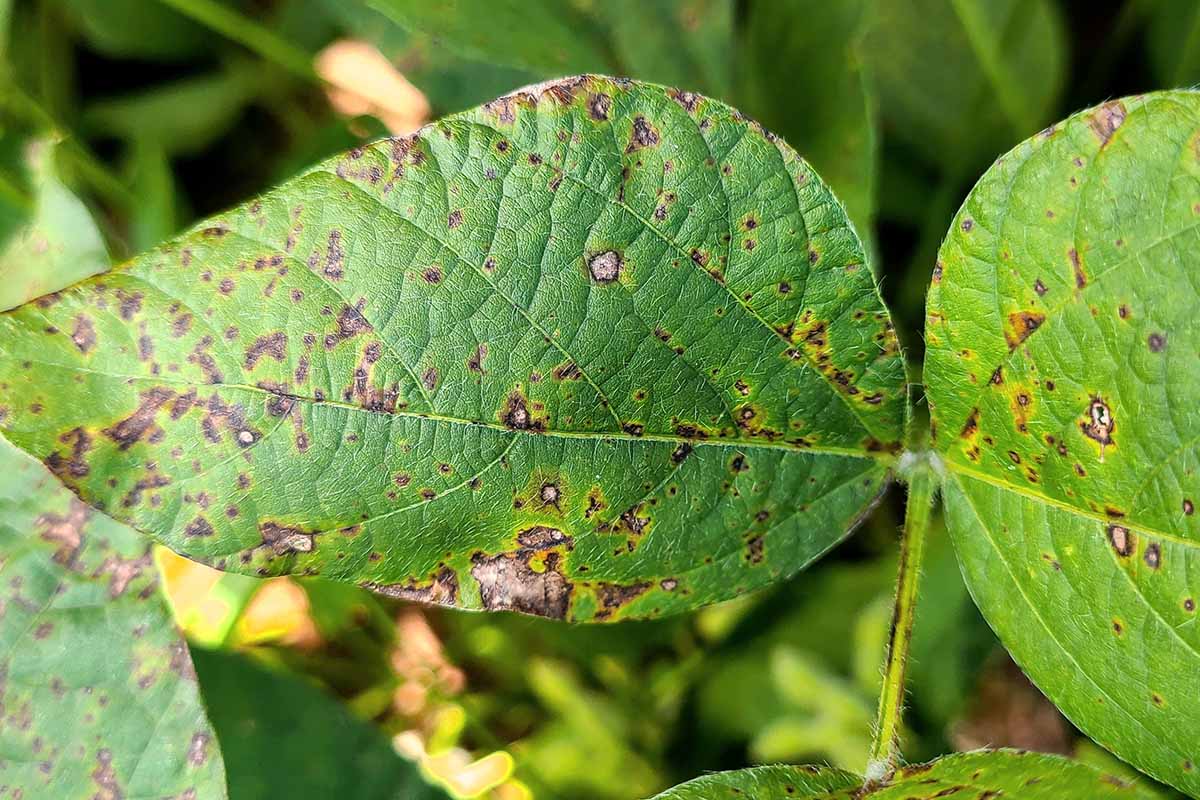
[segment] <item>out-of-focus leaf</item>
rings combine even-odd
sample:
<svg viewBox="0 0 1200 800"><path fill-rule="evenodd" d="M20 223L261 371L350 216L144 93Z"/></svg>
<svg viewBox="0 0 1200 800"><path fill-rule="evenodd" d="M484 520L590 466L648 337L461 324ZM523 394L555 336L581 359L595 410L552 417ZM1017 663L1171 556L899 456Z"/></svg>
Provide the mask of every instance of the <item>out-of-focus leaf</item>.
<svg viewBox="0 0 1200 800"><path fill-rule="evenodd" d="M214 39L206 29L156 0L56 0L81 30L90 45L103 54L116 58L164 61L187 60L213 45Z"/></svg>
<svg viewBox="0 0 1200 800"><path fill-rule="evenodd" d="M1074 115L1006 153L980 180L956 216L940 253L927 306L925 384L947 475L944 491L946 521L974 600L1019 665L1079 729L1141 770L1193 794L1200 792L1200 677L1200 536L1197 421L1200 290L1194 266L1200 177L1195 145L1200 135L1200 92L1172 91L1116 100Z"/></svg>
<svg viewBox="0 0 1200 800"><path fill-rule="evenodd" d="M230 800L266 800L276 798L353 798L357 800L439 800L449 796L424 781L416 765L398 756L381 730L350 715L339 702L296 677L277 670L269 670L236 653L193 648L193 655L209 715L224 750Z"/></svg>
<svg viewBox="0 0 1200 800"><path fill-rule="evenodd" d="M783 722L793 710L777 682L765 678L763 665L771 663L777 652L800 652L831 680L853 676L859 641L847 635L864 613L875 606L876 598L895 582L895 564L890 558L875 562L822 565L808 576L803 587L786 587L765 603L766 608L786 608L788 613L767 617L762 623L752 616L745 624L754 637L748 641L740 641L730 649L709 655L696 688L697 717L704 732L704 744L718 754L731 747L744 747L765 729ZM817 761L829 758L822 748L806 754ZM881 662L877 660L873 666L876 673Z"/></svg>
<svg viewBox="0 0 1200 800"><path fill-rule="evenodd" d="M448 0L431 4L422 0L369 0L371 6L408 30L430 35L445 46L467 56L489 62L530 69L548 75L606 71L613 64L600 26L571 3L557 0Z"/></svg>
<svg viewBox="0 0 1200 800"><path fill-rule="evenodd" d="M599 0L590 8L607 27L615 62L627 75L664 84L691 88L728 101L730 97L732 74L734 3L730 0ZM814 164L824 174L825 165ZM836 192L842 188L834 183Z"/></svg>
<svg viewBox="0 0 1200 800"><path fill-rule="evenodd" d="M777 718L757 732L750 744L749 753L756 763L802 760L813 755L836 767L861 771L867 764L873 707L867 697L839 676L830 673L823 664L801 651L787 647L778 647L771 654L768 665L772 683L783 702Z"/></svg>
<svg viewBox="0 0 1200 800"><path fill-rule="evenodd" d="M874 217L877 156L875 104L860 51L872 0L769 0L750 4L739 44L740 52L739 98L746 112L783 137L816 168L841 199L860 233L869 237Z"/></svg>
<svg viewBox="0 0 1200 800"><path fill-rule="evenodd" d="M202 798L225 798L223 761L200 701L188 651L160 594L148 539L84 506L39 465L0 438L0 552L5 588L0 600L0 703L5 713L0 732L4 789L12 797L142 797L183 796L189 791Z"/></svg>
<svg viewBox="0 0 1200 800"><path fill-rule="evenodd" d="M793 151L720 102L651 85L583 76L503 98L404 138L350 152L94 282L0 318L0 371L13 441L45 458L77 465L58 473L78 491L182 553L234 571L319 574L409 599L586 621L663 615L723 599L794 574L838 541L880 493L900 440L905 404L904 370L892 328L852 227L826 185ZM134 483L150 480L155 489L129 499ZM59 438L79 428L76 446Z"/></svg>
<svg viewBox="0 0 1200 800"><path fill-rule="evenodd" d="M1200 81L1200 5L1190 0L1158 0L1152 4L1147 33L1147 50L1154 73L1163 88L1188 86Z"/></svg>
<svg viewBox="0 0 1200 800"><path fill-rule="evenodd" d="M888 132L954 175L1033 133L1048 120L1065 79L1066 60L1063 29L1056 5L1049 0L876 0L872 23L861 52L868 63Z"/></svg>
<svg viewBox="0 0 1200 800"><path fill-rule="evenodd" d="M130 210L129 235L129 250L134 253L145 251L178 231L180 214L177 208L178 199L171 165L162 146L156 142L137 140L133 144L128 161L129 185L137 201Z"/></svg>
<svg viewBox="0 0 1200 800"><path fill-rule="evenodd" d="M90 135L115 137L132 142L152 143L168 155L191 154L203 150L229 129L250 101L274 81L270 74L247 62L240 62L219 72L160 85L132 95L94 101L84 109L82 120L85 131Z"/></svg>
<svg viewBox="0 0 1200 800"><path fill-rule="evenodd" d="M1087 798L1091 800L1153 800L1157 795L1135 783L1056 756L999 750L956 754L926 764L903 767L883 786L862 789L862 779L846 772L817 767L762 767L704 776L660 794L654 800L793 800L907 800L953 796L988 798L1010 797L1022 800L1062 800L1066 798Z"/></svg>
<svg viewBox="0 0 1200 800"><path fill-rule="evenodd" d="M110 262L102 237L85 205L55 175L53 145L46 140L29 145L35 197L33 212L27 223L6 241L0 253L0 310L12 308L33 298L62 289L78 281L106 270Z"/></svg>
<svg viewBox="0 0 1200 800"><path fill-rule="evenodd" d="M553 722L541 727L536 735L514 745L513 752L540 784L550 787L554 796L569 797L622 798L647 795L664 783L632 741L637 720L623 714L614 701L585 687L574 670L562 663L545 659L536 659L521 666L529 672L530 689L554 716ZM621 782L614 786L613 775L621 775Z"/></svg>
<svg viewBox="0 0 1200 800"><path fill-rule="evenodd" d="M226 643L234 626L245 607L264 582L247 576L217 571L177 555L165 548L158 547L155 552L156 564L162 577L163 589L175 618L189 641L208 647L218 647Z"/></svg>

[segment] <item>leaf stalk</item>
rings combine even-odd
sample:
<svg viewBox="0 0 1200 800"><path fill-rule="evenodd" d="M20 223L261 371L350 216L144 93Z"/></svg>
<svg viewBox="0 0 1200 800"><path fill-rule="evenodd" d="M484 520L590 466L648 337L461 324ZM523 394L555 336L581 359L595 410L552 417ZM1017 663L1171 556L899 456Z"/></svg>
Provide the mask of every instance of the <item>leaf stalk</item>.
<svg viewBox="0 0 1200 800"><path fill-rule="evenodd" d="M935 496L939 480L940 464L935 453L926 451L906 453L899 466L909 482L905 523L902 537L896 593L874 739L865 773L868 784L885 781L894 772L900 757L900 735L904 698L906 669L910 648L924 551Z"/></svg>

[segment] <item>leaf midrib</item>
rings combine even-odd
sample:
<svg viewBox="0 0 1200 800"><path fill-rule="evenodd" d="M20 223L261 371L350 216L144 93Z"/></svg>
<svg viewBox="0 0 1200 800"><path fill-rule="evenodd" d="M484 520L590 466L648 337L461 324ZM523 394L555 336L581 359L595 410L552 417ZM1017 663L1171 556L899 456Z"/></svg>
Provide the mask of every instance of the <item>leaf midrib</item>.
<svg viewBox="0 0 1200 800"><path fill-rule="evenodd" d="M1042 503L1106 525L1117 525L1185 547L1200 548L1200 541L1195 541L1176 534L1164 532L1125 517L1114 518L1073 505L1059 499L1050 497L967 466L958 461L948 460L944 462L948 471L980 481L1000 489L1009 491L1022 497Z"/></svg>
<svg viewBox="0 0 1200 800"><path fill-rule="evenodd" d="M623 432L607 431L572 431L549 429L542 431L514 429L497 423L481 420L471 420L443 415L395 409L391 411L366 407L331 399L320 400L306 395L273 392L254 385L227 382L201 383L158 376L131 375L91 369L77 365L30 359L33 364L116 379L185 387L193 389L220 388L244 391L268 397L286 398L316 406L338 408L354 412L432 421L438 423L488 429L508 434L594 441L603 440L684 444L697 448L707 446L754 450L777 450L790 453L853 457L888 464L894 462L896 457L889 453L822 445L799 447L787 443L738 439L693 439L665 433L647 433L637 436Z"/></svg>

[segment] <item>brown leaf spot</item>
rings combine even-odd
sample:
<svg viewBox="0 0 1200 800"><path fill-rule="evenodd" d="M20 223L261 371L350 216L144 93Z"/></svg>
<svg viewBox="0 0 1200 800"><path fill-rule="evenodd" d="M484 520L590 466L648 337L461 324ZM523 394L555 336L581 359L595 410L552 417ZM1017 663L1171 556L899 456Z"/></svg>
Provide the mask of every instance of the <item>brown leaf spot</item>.
<svg viewBox="0 0 1200 800"><path fill-rule="evenodd" d="M187 537L211 537L215 532L210 522L204 516L197 516L184 528L184 535Z"/></svg>
<svg viewBox="0 0 1200 800"><path fill-rule="evenodd" d="M275 555L282 555L299 552L307 553L313 551L315 534L310 531L305 531L297 527L281 525L275 522L269 521L260 524L259 528L262 539L263 545L271 548Z"/></svg>
<svg viewBox="0 0 1200 800"><path fill-rule="evenodd" d="M413 580L403 583L386 584L370 583L362 583L362 588L390 597L409 601L452 606L456 603L458 591L458 579L454 571L448 567L442 566L428 581L420 582Z"/></svg>
<svg viewBox="0 0 1200 800"><path fill-rule="evenodd" d="M90 471L90 467L85 458L87 452L91 449L92 441L91 437L82 427L77 427L58 436L58 441L71 447L69 456L65 457L57 451L51 453L43 460L50 471L60 479L67 483L72 483L69 479L86 477Z"/></svg>
<svg viewBox="0 0 1200 800"><path fill-rule="evenodd" d="M435 390L438 383L438 373L436 369L431 367L424 371L421 377L422 384L426 390L431 392Z"/></svg>
<svg viewBox="0 0 1200 800"><path fill-rule="evenodd" d="M660 139L657 130L646 120L644 116L639 114L634 119L629 143L625 150L627 154L644 148L658 146Z"/></svg>
<svg viewBox="0 0 1200 800"><path fill-rule="evenodd" d="M619 610L646 592L652 585L648 582L639 582L631 584L620 584L605 582L601 582L596 585L596 595L599 602L599 607L594 617L598 621L608 620Z"/></svg>
<svg viewBox="0 0 1200 800"><path fill-rule="evenodd" d="M333 280L341 280L344 276L345 256L342 241L342 232L338 229L332 229L328 236L324 272L325 276Z"/></svg>
<svg viewBox="0 0 1200 800"><path fill-rule="evenodd" d="M486 343L480 343L472 354L468 357L467 366L470 371L479 374L484 374L483 363L488 353L488 347Z"/></svg>
<svg viewBox="0 0 1200 800"><path fill-rule="evenodd" d="M362 313L365 308L366 300L361 297L353 307L347 304L340 310L336 321L337 327L336 331L325 336L324 345L327 350L332 349L341 342L355 337L373 329Z"/></svg>
<svg viewBox="0 0 1200 800"><path fill-rule="evenodd" d="M76 316L75 323L71 337L73 342L80 352L86 355L96 346L96 333L94 323L90 317L81 314Z"/></svg>
<svg viewBox="0 0 1200 800"><path fill-rule="evenodd" d="M106 748L101 748L97 754L97 765L90 775L98 790L93 797L93 800L124 800L125 794L124 790L118 781L116 773L112 765L112 752Z"/></svg>
<svg viewBox="0 0 1200 800"><path fill-rule="evenodd" d="M1014 350L1045 322L1045 313L1029 310L1010 313L1008 317L1009 324L1004 333L1010 351Z"/></svg>
<svg viewBox="0 0 1200 800"><path fill-rule="evenodd" d="M201 766L208 760L208 746L211 739L211 735L205 731L195 732L192 738L188 749L187 758L188 762L194 766Z"/></svg>
<svg viewBox="0 0 1200 800"><path fill-rule="evenodd" d="M622 256L614 250L608 250L592 256L588 260L588 268L592 279L598 283L605 284L611 283L617 280L624 262Z"/></svg>
<svg viewBox="0 0 1200 800"><path fill-rule="evenodd" d="M479 586L482 605L486 610L511 610L523 613L559 619L566 617L574 587L562 574L559 555L553 551L545 555L540 570L535 570L530 563L539 551L531 549L522 549L512 553L504 553L489 557L477 552L472 558L471 574Z"/></svg>
<svg viewBox="0 0 1200 800"><path fill-rule="evenodd" d="M84 540L84 529L91 514L90 508L79 500L72 498L65 514L47 513L40 515L35 522L41 539L58 547L52 557L55 562L64 566L73 567Z"/></svg>
<svg viewBox="0 0 1200 800"><path fill-rule="evenodd" d="M1089 126L1094 134L1099 140L1102 148L1106 147L1113 135L1123 122L1126 116L1126 109L1123 103L1119 101L1111 101L1096 108L1089 117Z"/></svg>
<svg viewBox="0 0 1200 800"><path fill-rule="evenodd" d="M247 350L245 356L245 368L252 371L264 355L268 355L277 361L282 362L285 357L287 338L286 334L280 330L258 337Z"/></svg>
<svg viewBox="0 0 1200 800"><path fill-rule="evenodd" d="M1115 421L1107 404L1098 396L1093 396L1086 413L1084 420L1080 422L1080 428L1084 434L1101 445L1101 460L1103 460L1104 447L1113 444L1112 434L1115 429Z"/></svg>
<svg viewBox="0 0 1200 800"><path fill-rule="evenodd" d="M1147 546L1144 552L1144 563L1151 569L1157 570L1161 564L1161 548L1158 542L1150 542Z"/></svg>
<svg viewBox="0 0 1200 800"><path fill-rule="evenodd" d="M1086 274L1083 269L1080 257L1076 248L1071 248L1068 252L1068 256L1071 263L1075 282L1077 288L1081 289L1085 288L1088 282Z"/></svg>
<svg viewBox="0 0 1200 800"><path fill-rule="evenodd" d="M126 450L145 436L155 425L155 418L160 408L175 396L174 392L164 387L156 387L141 393L139 406L130 416L103 430L102 433L117 444L120 450Z"/></svg>
<svg viewBox="0 0 1200 800"><path fill-rule="evenodd" d="M1161 352L1165 349L1167 340L1165 334L1157 332L1152 332L1148 337L1148 346L1151 352L1157 353Z"/></svg>
<svg viewBox="0 0 1200 800"><path fill-rule="evenodd" d="M596 121L604 121L608 119L612 103L611 97L606 94L600 93L592 93L588 95L587 105L588 113L591 118Z"/></svg>
<svg viewBox="0 0 1200 800"><path fill-rule="evenodd" d="M1128 557L1134 551L1136 544L1136 538L1125 526L1114 524L1107 526L1107 535L1110 543L1116 553L1123 557Z"/></svg>

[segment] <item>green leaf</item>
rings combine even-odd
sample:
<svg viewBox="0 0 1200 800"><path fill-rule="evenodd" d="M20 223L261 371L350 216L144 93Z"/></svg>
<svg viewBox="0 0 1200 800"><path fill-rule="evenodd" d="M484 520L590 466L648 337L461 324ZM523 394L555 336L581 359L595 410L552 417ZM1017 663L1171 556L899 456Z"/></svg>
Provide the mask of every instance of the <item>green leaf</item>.
<svg viewBox="0 0 1200 800"><path fill-rule="evenodd" d="M608 0L594 5L594 12L606 26L616 62L626 74L670 85L693 87L710 95L727 99L730 89L733 55L733 27L734 9L732 0Z"/></svg>
<svg viewBox="0 0 1200 800"><path fill-rule="evenodd" d="M434 40L425 59L407 59L417 69L405 71L420 86L421 72L439 64L451 75L470 69L486 85L496 79L480 66L447 57L446 51L481 62L528 70L541 79L588 71L606 71L667 84L692 87L715 96L725 96L731 87L733 8L732 0L610 0L593 4L572 2L468 0L435 4L411 0L373 0L370 6L410 32L416 41ZM395 42L395 35L376 24L366 30L372 38ZM349 9L338 12L343 19L363 20L362 10ZM431 82L438 89L447 76L435 76Z"/></svg>
<svg viewBox="0 0 1200 800"><path fill-rule="evenodd" d="M839 194L859 232L869 233L874 215L877 154L875 103L870 91L860 49L870 6L868 0L833 3L814 0L751 3L739 45L743 64L739 86L746 112L792 143Z"/></svg>
<svg viewBox="0 0 1200 800"><path fill-rule="evenodd" d="M727 798L741 800L784 800L826 797L836 790L861 787L862 779L848 772L831 768L810 766L799 767L775 765L709 774L681 784L655 796L654 800L723 800Z"/></svg>
<svg viewBox="0 0 1200 800"><path fill-rule="evenodd" d="M193 57L212 45L214 38L201 26L157 1L133 0L57 0L68 15L79 27L92 47L109 57L161 61L179 61Z"/></svg>
<svg viewBox="0 0 1200 800"><path fill-rule="evenodd" d="M120 138L130 142L149 143L161 148L169 155L198 153L208 148L236 122L248 103L272 86L277 79L252 62L239 62L221 71L155 86L133 95L96 100L84 109L82 119L88 134Z"/></svg>
<svg viewBox="0 0 1200 800"><path fill-rule="evenodd" d="M31 161L34 172L35 207L30 221L6 242L0 254L0 310L12 308L30 299L59 289L108 269L109 259L102 237L85 205L54 174L53 145L47 141L34 143Z"/></svg>
<svg viewBox="0 0 1200 800"><path fill-rule="evenodd" d="M4 755L3 783L11 796L181 797L190 789L200 798L225 797L224 770L218 746L201 705L189 653L160 594L149 540L84 506L37 463L0 438L0 561L3 565L4 589L0 599L0 702L5 720L0 727L0 750Z"/></svg>
<svg viewBox="0 0 1200 800"><path fill-rule="evenodd" d="M183 553L227 569L266 574L315 573L407 598L584 620L655 616L714 602L793 574L837 542L882 489L904 427L904 374L895 337L852 228L829 189L792 150L718 101L646 84L584 76L535 87L433 125L416 135L351 151L103 277L0 317L0 402L12 440L49 463L81 496Z"/></svg>
<svg viewBox="0 0 1200 800"><path fill-rule="evenodd" d="M1200 78L1200 6L1186 0L1160 0L1150 5L1150 17L1146 32L1147 46L1146 51L1156 78L1162 86L1182 86L1194 83Z"/></svg>
<svg viewBox="0 0 1200 800"><path fill-rule="evenodd" d="M603 69L612 66L602 31L594 19L589 19L571 3L552 0L457 0L441 3L428 3L421 0L369 0L369 5L410 31L429 35L460 54L486 61L553 74Z"/></svg>
<svg viewBox="0 0 1200 800"><path fill-rule="evenodd" d="M1044 0L876 0L871 30L861 51L869 63L888 133L952 172L965 168L1037 130L1048 118L1065 79L1066 61L1063 27L1054 3Z"/></svg>
<svg viewBox="0 0 1200 800"><path fill-rule="evenodd" d="M1151 800L1157 795L1137 784L1060 757L1016 751L997 750L955 754L929 763L901 768L885 785L864 790L861 777L828 768L771 766L707 775L676 787L656 796L655 800L827 800L912 800L942 797L1000 798L1009 796L1023 800L1056 800L1085 797L1091 800Z"/></svg>
<svg viewBox="0 0 1200 800"><path fill-rule="evenodd" d="M181 200L177 191L170 163L162 146L152 142L141 140L133 142L127 157L126 171L131 190L139 200L132 210L129 225L130 250L140 253L179 231L181 213L179 207Z"/></svg>
<svg viewBox="0 0 1200 800"><path fill-rule="evenodd" d="M266 800L279 797L316 798L346 797L358 800L441 800L449 795L425 783L416 765L398 756L382 730L351 715L343 704L314 687L283 671L266 669L249 658L229 652L193 648L193 656L211 718L224 751L231 800Z"/></svg>
<svg viewBox="0 0 1200 800"><path fill-rule="evenodd" d="M1148 773L1193 794L1200 791L1200 627L1198 621L1200 549L1197 418L1200 292L1189 257L1200 212L1200 93L1165 92L1111 102L1079 113L1005 154L977 185L958 214L942 249L928 300L926 380L938 448L948 468L945 491L947 521L971 592L990 624L1035 683L1089 736Z"/></svg>

